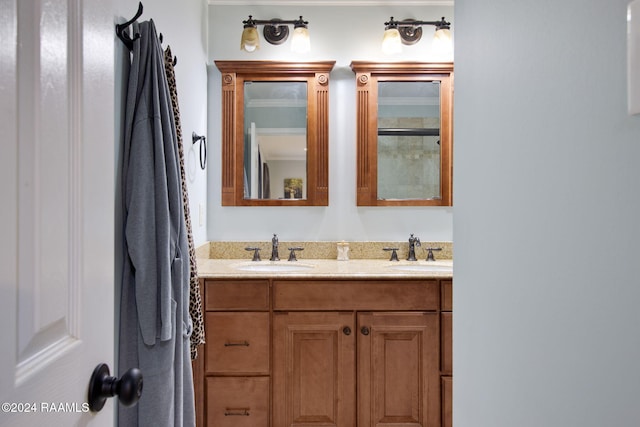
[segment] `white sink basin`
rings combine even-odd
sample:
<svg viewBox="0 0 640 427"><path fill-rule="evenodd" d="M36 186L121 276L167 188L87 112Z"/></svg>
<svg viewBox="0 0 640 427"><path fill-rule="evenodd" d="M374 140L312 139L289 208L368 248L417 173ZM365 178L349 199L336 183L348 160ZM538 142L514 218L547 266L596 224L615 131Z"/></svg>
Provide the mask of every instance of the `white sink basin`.
<svg viewBox="0 0 640 427"><path fill-rule="evenodd" d="M309 270L314 268L314 265L302 264L295 262L282 261L278 263L268 263L257 261L255 262L251 262L235 265L233 266L234 268L242 271L263 272L293 272Z"/></svg>
<svg viewBox="0 0 640 427"><path fill-rule="evenodd" d="M452 264L401 264L389 266L390 269L401 271L414 272L452 272L453 267Z"/></svg>

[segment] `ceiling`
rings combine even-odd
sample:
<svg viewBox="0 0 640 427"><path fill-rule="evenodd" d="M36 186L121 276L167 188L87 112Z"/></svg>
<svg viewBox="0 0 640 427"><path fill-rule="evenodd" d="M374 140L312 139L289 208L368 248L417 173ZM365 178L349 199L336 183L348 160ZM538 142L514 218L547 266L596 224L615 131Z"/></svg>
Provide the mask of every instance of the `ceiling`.
<svg viewBox="0 0 640 427"><path fill-rule="evenodd" d="M286 161L304 161L307 159L306 138L305 134L300 135L286 134L275 135L269 134L263 134L257 136L259 146L265 161L271 161L275 160Z"/></svg>
<svg viewBox="0 0 640 427"><path fill-rule="evenodd" d="M208 5L228 5L232 6L247 5L259 6L262 5L284 5L327 6L399 6L403 5L416 6L454 6L454 0L363 0L208 0Z"/></svg>

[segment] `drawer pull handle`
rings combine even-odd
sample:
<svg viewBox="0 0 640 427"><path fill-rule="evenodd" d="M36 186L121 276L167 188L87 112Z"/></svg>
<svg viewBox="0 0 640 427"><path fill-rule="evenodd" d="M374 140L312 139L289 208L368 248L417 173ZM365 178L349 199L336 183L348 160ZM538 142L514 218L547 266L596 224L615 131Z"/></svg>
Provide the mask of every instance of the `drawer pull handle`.
<svg viewBox="0 0 640 427"><path fill-rule="evenodd" d="M361 333L366 336L367 335L369 335L370 331L368 327L365 326L361 328Z"/></svg>
<svg viewBox="0 0 640 427"><path fill-rule="evenodd" d="M225 342L224 346L227 347L233 347L242 346L249 347L250 345L248 341L244 340L245 341L231 342Z"/></svg>
<svg viewBox="0 0 640 427"><path fill-rule="evenodd" d="M250 416L249 412L250 408L226 408L224 415L227 416Z"/></svg>
<svg viewBox="0 0 640 427"><path fill-rule="evenodd" d="M343 333L348 336L349 335L351 334L351 328L349 326L345 326L343 329Z"/></svg>

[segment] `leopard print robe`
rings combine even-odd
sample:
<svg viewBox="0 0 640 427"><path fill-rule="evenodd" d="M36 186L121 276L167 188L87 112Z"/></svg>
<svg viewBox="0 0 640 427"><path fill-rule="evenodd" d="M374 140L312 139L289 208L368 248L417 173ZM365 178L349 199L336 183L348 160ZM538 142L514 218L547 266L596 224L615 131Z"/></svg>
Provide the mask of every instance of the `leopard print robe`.
<svg viewBox="0 0 640 427"><path fill-rule="evenodd" d="M197 347L205 343L205 337L202 307L202 297L198 277L195 250L193 239L186 179L182 133L175 76L174 63L174 59L170 47L168 46L164 53L165 70L168 82L174 115L181 174L183 206L188 238L190 270L190 289L189 310L193 325L193 329L190 341L191 359L197 359Z"/></svg>

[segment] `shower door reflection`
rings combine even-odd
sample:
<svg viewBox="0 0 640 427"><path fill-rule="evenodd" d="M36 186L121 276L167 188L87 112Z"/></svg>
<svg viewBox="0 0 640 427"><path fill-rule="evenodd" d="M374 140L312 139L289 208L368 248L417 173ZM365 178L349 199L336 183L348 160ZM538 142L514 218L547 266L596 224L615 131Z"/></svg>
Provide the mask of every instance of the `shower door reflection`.
<svg viewBox="0 0 640 427"><path fill-rule="evenodd" d="M440 80L430 81L382 81L378 83L378 138L377 142L378 178L377 196L379 200L396 199L441 199L440 174L441 153L440 136Z"/></svg>

